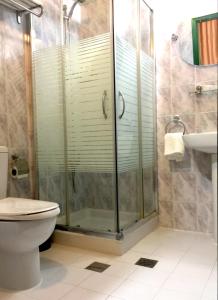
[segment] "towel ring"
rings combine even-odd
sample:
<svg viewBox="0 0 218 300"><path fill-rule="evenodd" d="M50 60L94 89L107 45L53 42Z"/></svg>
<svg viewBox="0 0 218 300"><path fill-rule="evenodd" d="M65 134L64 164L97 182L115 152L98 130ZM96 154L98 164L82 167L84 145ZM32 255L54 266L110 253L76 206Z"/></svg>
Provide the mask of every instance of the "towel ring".
<svg viewBox="0 0 218 300"><path fill-rule="evenodd" d="M183 126L184 130L183 131L183 136L186 132L186 127L185 125L181 120L179 115L177 115L172 118L174 119L167 123L167 124L165 128L166 135L168 133L169 127L171 124L172 123L176 124L174 125L179 125L179 124Z"/></svg>

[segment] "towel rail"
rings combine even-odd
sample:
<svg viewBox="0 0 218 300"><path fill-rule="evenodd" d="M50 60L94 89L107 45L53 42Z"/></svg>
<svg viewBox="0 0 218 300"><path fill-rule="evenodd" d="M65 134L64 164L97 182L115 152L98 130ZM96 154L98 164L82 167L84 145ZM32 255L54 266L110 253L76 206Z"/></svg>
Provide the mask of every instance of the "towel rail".
<svg viewBox="0 0 218 300"><path fill-rule="evenodd" d="M34 15L38 17L41 17L43 14L43 6L40 4L39 4L32 0L0 0L0 4L9 8L16 11L16 15L18 24L21 24L22 18L22 16L29 13Z"/></svg>
<svg viewBox="0 0 218 300"><path fill-rule="evenodd" d="M183 127L183 136L186 132L186 127L184 123L185 122L182 122L179 115L175 115L173 118L173 120L169 121L166 126L165 129L165 133L167 134L170 126L173 122L175 125L182 125Z"/></svg>

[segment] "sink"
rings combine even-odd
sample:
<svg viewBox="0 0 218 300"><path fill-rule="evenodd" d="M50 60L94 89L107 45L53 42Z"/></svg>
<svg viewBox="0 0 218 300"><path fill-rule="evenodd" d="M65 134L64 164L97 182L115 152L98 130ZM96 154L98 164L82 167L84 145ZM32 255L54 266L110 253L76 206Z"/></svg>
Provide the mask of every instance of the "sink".
<svg viewBox="0 0 218 300"><path fill-rule="evenodd" d="M186 147L189 148L202 152L208 153L212 155L212 177L213 193L213 197L214 219L214 237L216 244L217 242L217 132L210 132L206 133L190 134L182 136Z"/></svg>
<svg viewBox="0 0 218 300"><path fill-rule="evenodd" d="M213 154L217 153L217 132L210 132L206 133L190 134L183 136L184 142L186 147L199 151L207 153Z"/></svg>

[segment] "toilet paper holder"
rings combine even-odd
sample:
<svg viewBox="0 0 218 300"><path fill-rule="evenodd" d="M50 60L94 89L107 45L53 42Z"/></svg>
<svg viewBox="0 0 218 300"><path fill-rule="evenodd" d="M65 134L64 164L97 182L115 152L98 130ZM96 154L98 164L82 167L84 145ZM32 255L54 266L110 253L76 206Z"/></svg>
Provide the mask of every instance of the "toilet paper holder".
<svg viewBox="0 0 218 300"><path fill-rule="evenodd" d="M11 169L11 177L14 179L20 179L27 178L29 174L29 168L27 160L24 159L19 157L17 154L14 154L10 157L12 158Z"/></svg>

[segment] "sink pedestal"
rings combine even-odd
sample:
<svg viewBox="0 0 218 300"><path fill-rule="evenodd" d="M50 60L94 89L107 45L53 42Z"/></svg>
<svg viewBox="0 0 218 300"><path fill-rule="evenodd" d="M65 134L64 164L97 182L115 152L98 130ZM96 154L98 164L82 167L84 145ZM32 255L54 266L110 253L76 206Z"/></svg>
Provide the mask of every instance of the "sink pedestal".
<svg viewBox="0 0 218 300"><path fill-rule="evenodd" d="M205 133L196 133L185 135L183 137L186 147L202 152L207 153L212 155L212 173L213 195L213 204L214 216L213 214L214 221L213 232L214 230L213 236L215 240L216 244L217 242L217 132L207 132Z"/></svg>
<svg viewBox="0 0 218 300"><path fill-rule="evenodd" d="M216 244L217 242L217 154L213 154L212 157L212 175L213 193L213 199L214 207L213 205L214 211L214 237Z"/></svg>

